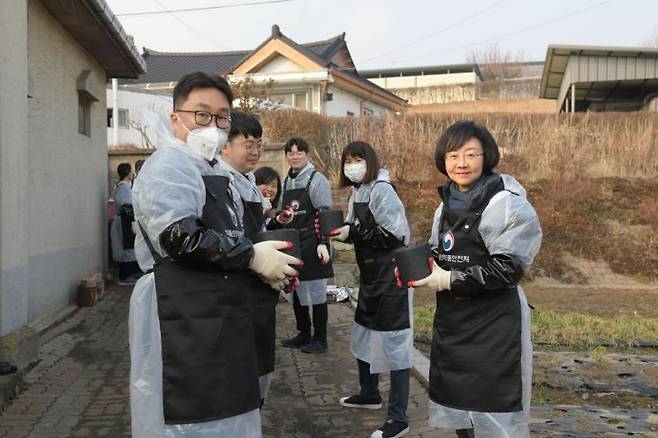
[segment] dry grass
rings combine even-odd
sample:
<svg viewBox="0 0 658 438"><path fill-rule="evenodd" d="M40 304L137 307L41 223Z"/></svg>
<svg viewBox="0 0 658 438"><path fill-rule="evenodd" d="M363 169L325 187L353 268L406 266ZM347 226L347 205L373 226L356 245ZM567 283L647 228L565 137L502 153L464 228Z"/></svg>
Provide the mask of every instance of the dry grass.
<svg viewBox="0 0 658 438"><path fill-rule="evenodd" d="M291 136L305 137L314 147L312 159L332 177L336 179L341 150L346 144L357 139L371 143L376 148L395 180L404 181L432 181L436 174L433 155L434 144L442 131L457 120L474 119L488 127L497 139L503 153L501 169L525 180L567 176L576 178L621 176L648 177L658 176L658 118L653 113L588 113L572 115L562 114L499 114L495 113L475 114L411 114L378 118L327 118L316 114L299 111L277 111L264 113L261 118L268 142L284 142Z"/></svg>
<svg viewBox="0 0 658 438"><path fill-rule="evenodd" d="M557 343L564 343L571 346L592 346L602 343L608 343L613 344L620 341L630 346L637 345L638 341L656 341L658 334L658 318L648 318L628 316L609 318L587 315L579 313L559 313L537 306L532 313L532 334L534 342ZM433 304L418 307L414 308L414 333L431 337L435 307Z"/></svg>

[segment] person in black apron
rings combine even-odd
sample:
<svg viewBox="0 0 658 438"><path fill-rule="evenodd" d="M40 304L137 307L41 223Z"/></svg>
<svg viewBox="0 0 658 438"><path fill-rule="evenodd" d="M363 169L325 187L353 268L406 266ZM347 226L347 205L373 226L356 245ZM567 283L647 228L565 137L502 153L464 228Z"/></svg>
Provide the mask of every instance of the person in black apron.
<svg viewBox="0 0 658 438"><path fill-rule="evenodd" d="M262 196L256 184L255 177L252 172L259 161L262 149L262 128L257 119L245 113L234 111L227 143L221 148L221 157L218 163L227 173L238 192L243 208L243 219L245 234L250 238L265 229L265 220ZM274 290L254 274L252 283L248 291L251 295L252 319L254 329L258 366L261 401L264 402L270 386L275 362L276 306L280 292Z"/></svg>
<svg viewBox="0 0 658 438"><path fill-rule="evenodd" d="M287 228L299 229L301 253L304 264L300 271L300 284L293 294L293 306L298 332L296 336L282 341L281 346L300 349L306 353L323 353L327 351L327 333L328 311L326 296L327 278L333 277L333 270L330 258L330 248L329 239L317 235L315 231L315 221L317 213L321 210L331 208L332 202L330 182L308 161L309 146L302 138L292 138L286 144L284 148L290 169L284 181L279 207L282 212L268 224L268 229ZM314 331L311 337L311 320L308 307L312 307L313 327Z"/></svg>
<svg viewBox="0 0 658 438"><path fill-rule="evenodd" d="M113 260L119 264L119 272L118 285L133 285L137 280L141 272L135 257L134 247L135 233L133 228L134 218L131 190L131 167L130 163L120 163L117 168L119 180L115 188L114 203L116 210L116 215L111 225L110 231Z"/></svg>
<svg viewBox="0 0 658 438"><path fill-rule="evenodd" d="M390 371L391 387L386 421L381 427L372 433L371 438L387 438L400 437L408 433L409 427L406 413L409 396L409 381L413 355L412 310L412 289L398 286L395 280L393 262L394 252L409 242L410 233L404 207L389 179L387 170L380 168L378 157L371 145L363 142L353 142L343 149L341 186L352 186L353 190L348 203L347 224L331 233L338 240L353 243L360 276L358 302L352 329L351 350L358 362L360 390L359 394L340 398L339 403L343 406L353 408L380 409L382 401L378 386L380 373Z"/></svg>
<svg viewBox="0 0 658 438"><path fill-rule="evenodd" d="M276 207L280 198L281 192L281 180L277 171L270 167L259 167L254 173L256 183L263 198L263 207L265 212L266 222L271 221L276 215Z"/></svg>
<svg viewBox="0 0 658 438"><path fill-rule="evenodd" d="M281 289L296 272L290 265L300 262L276 249L290 246L285 242L264 242L253 244L244 234L239 193L230 183L230 178L210 163L220 146L226 141L230 120L231 91L226 80L201 73L193 73L182 78L174 90L174 111L171 116L171 129L155 116L148 122L158 135L158 149L145 163L133 189L134 211L139 227L135 248L140 266L149 272L138 281L131 297L129 323L131 366L130 382L132 437L188 437L227 436L245 438L260 438L260 393L250 294L239 293L252 287L255 272L274 288Z"/></svg>
<svg viewBox="0 0 658 438"><path fill-rule="evenodd" d="M537 215L527 200L524 188L511 176L492 173L499 160L498 146L487 129L471 121L457 123L448 128L438 140L435 155L437 169L450 179L439 191L442 202L435 214L430 242L435 254L431 260L432 272L427 278L412 283L414 287L426 287L437 292L430 365L430 426L455 429L460 437L524 438L530 436L528 427L532 363L532 346L530 338L530 315L525 295L518 284L539 250L542 233Z"/></svg>

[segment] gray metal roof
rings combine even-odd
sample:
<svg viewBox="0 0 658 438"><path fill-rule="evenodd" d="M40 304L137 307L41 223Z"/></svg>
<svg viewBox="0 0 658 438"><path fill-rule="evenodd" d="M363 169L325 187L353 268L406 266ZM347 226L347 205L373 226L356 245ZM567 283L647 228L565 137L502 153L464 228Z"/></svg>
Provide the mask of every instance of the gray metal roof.
<svg viewBox="0 0 658 438"><path fill-rule="evenodd" d="M557 99L558 110L562 108L570 87L575 83L577 107L586 108L589 102L604 102L613 100L636 101L639 106L648 95L658 91L658 48L634 47L610 47L549 45L541 81L540 98Z"/></svg>
<svg viewBox="0 0 658 438"><path fill-rule="evenodd" d="M127 34L118 19L113 13L105 0L79 0L75 2L64 2L56 0L40 0L43 5L53 16L89 53L105 70L109 77L124 78L135 78L146 70L146 65L134 43L132 37Z"/></svg>
<svg viewBox="0 0 658 438"><path fill-rule="evenodd" d="M409 67L359 70L360 75L367 78L381 78L407 76L416 76L434 74L461 73L475 72L482 81L483 77L478 65L473 63L468 63L466 64L438 65L432 66Z"/></svg>

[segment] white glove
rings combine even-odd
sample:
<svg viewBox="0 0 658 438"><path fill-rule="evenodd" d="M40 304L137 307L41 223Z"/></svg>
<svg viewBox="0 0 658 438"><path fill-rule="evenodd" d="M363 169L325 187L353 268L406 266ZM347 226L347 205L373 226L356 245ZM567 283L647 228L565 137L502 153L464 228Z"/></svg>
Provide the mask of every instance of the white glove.
<svg viewBox="0 0 658 438"><path fill-rule="evenodd" d="M136 222L134 221L132 222L131 223L131 229L133 234L137 235L138 233L138 227Z"/></svg>
<svg viewBox="0 0 658 438"><path fill-rule="evenodd" d="M346 240L349 236L350 225L345 225L341 227L336 229L331 232L330 237L337 240L342 242Z"/></svg>
<svg viewBox="0 0 658 438"><path fill-rule="evenodd" d="M266 283L273 288L274 290L279 292L283 291L290 282L291 281L287 278L283 279L285 280L278 280Z"/></svg>
<svg viewBox="0 0 658 438"><path fill-rule="evenodd" d="M324 244L319 244L316 249L317 255L323 265L329 263L330 259L329 252L327 246Z"/></svg>
<svg viewBox="0 0 658 438"><path fill-rule="evenodd" d="M268 198L264 197L263 198L262 204L263 206L263 210L266 212L273 208L271 202Z"/></svg>
<svg viewBox="0 0 658 438"><path fill-rule="evenodd" d="M450 290L451 272L441 268L433 261L432 271L430 275L420 280L412 282L411 287L421 287L425 286L434 291Z"/></svg>
<svg viewBox="0 0 658 438"><path fill-rule="evenodd" d="M290 248L290 242L282 241L265 241L253 244L254 252L254 256L249 267L254 271L263 277L265 281L271 284L278 281L282 281L288 277L298 276L298 272L288 265L301 265L303 261L277 250Z"/></svg>

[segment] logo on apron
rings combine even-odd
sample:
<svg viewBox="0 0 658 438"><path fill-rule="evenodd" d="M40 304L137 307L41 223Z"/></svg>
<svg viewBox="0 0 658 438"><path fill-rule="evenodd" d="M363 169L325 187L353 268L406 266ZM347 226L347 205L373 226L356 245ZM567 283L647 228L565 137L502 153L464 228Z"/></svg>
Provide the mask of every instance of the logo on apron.
<svg viewBox="0 0 658 438"><path fill-rule="evenodd" d="M291 207L293 211L297 211L299 209L300 205L299 201L297 200L293 200L292 202L291 200L290 207Z"/></svg>
<svg viewBox="0 0 658 438"><path fill-rule="evenodd" d="M442 244L444 251L450 251L453 249L455 242L455 237L452 231L448 231L444 236L442 240Z"/></svg>

